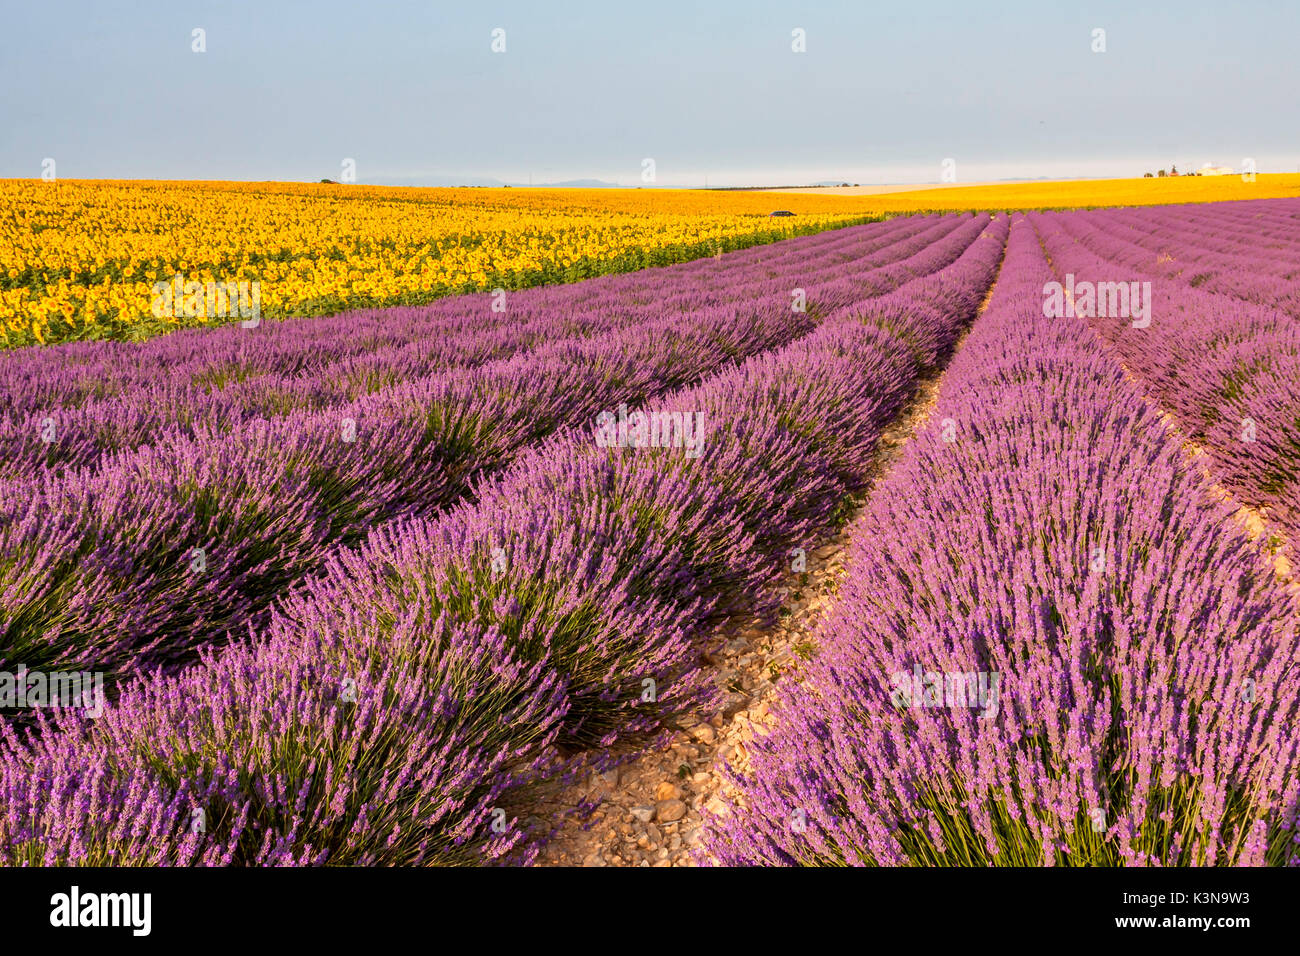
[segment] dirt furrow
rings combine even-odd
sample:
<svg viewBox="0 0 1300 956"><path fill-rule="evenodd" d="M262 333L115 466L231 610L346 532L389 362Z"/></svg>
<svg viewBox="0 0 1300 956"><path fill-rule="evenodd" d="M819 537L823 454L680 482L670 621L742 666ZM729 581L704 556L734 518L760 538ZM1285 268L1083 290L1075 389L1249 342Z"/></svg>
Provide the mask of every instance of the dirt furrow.
<svg viewBox="0 0 1300 956"><path fill-rule="evenodd" d="M941 365L920 377L910 401L883 433L874 458L868 491L856 500L841 531L805 550L806 569L789 572L782 584L783 604L776 627L747 629L725 637L705 658L715 671L720 703L713 711L685 719L661 744L610 770L549 793L536 807L538 818L565 819L559 831L538 856L537 866L695 866L702 808L714 813L723 811L724 764L743 770L748 764L748 746L756 735L765 735L773 719L772 708L778 682L796 679L801 663L811 657L817 627L845 575L844 561L852 527L872 489L885 475L934 410L945 366L969 333L969 324ZM996 286L996 277L977 312L976 319L984 312ZM572 808L595 804L595 809L583 819Z"/></svg>

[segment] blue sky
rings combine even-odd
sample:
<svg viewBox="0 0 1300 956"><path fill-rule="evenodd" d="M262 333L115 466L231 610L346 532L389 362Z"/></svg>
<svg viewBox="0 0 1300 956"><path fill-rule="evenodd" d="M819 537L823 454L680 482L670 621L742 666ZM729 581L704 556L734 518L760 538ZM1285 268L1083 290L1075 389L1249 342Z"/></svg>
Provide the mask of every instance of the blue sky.
<svg viewBox="0 0 1300 956"><path fill-rule="evenodd" d="M1232 165L1252 156L1261 172L1300 170L1300 3L1175 1L1137 10L1130 3L786 2L442 2L262 0L10 3L0 35L0 177L38 177L44 157L55 158L60 177L291 180L339 179L344 158L355 159L357 182L444 184L490 178L514 182L595 179L639 185L643 158L654 158L658 185L790 184L828 180L871 183L938 181L944 158L953 158L959 181L1044 176L1135 175L1164 166ZM1106 30L1106 53L1091 52L1093 29ZM194 28L206 30L206 53L191 52ZM793 29L806 30L806 53L791 51ZM495 28L505 29L505 53L490 49Z"/></svg>

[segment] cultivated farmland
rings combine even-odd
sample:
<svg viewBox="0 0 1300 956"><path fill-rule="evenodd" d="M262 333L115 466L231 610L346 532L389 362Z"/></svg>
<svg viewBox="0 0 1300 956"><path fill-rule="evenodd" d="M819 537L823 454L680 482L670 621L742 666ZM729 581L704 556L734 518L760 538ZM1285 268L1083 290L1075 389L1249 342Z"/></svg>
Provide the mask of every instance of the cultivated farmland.
<svg viewBox="0 0 1300 956"><path fill-rule="evenodd" d="M1291 564L1300 541L1300 198L1007 214L995 208L884 217L914 199L809 197L788 233L757 214L772 195L690 200L608 199L601 241L519 191L546 248L525 228L472 243L483 261L456 266L448 227L435 269L394 238L340 259L296 233L284 237L316 271L258 322L141 324L143 342L79 340L0 353L0 670L99 674L102 700L6 713L0 753L0 861L12 864L403 865L555 862L932 865L1291 865L1300 792L1295 665L1300 614ZM176 269L280 281L296 256L236 265L231 250L85 258L71 239L60 276L8 266L11 341L127 337L137 296ZM417 245L430 242L392 209L395 191L277 190L272 204L335 203ZM808 559L847 541L835 585L810 605ZM363 289L332 264L381 276ZM328 317L270 320L321 307Z"/></svg>

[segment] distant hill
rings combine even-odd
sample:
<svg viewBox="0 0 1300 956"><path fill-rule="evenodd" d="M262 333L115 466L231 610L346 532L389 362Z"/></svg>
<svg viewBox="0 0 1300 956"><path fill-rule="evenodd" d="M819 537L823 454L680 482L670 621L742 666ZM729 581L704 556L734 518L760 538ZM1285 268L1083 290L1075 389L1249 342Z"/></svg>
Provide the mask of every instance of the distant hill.
<svg viewBox="0 0 1300 956"><path fill-rule="evenodd" d="M510 185L503 181L491 177L469 176L458 177L442 176L399 177L388 177L376 178L367 182L376 185L418 187L452 187L463 186L486 187L499 187Z"/></svg>

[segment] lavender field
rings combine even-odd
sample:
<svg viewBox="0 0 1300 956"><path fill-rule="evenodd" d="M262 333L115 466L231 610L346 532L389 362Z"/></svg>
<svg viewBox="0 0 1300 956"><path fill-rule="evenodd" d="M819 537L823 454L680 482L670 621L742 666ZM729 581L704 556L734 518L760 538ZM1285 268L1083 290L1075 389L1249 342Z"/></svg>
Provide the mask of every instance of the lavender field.
<svg viewBox="0 0 1300 956"><path fill-rule="evenodd" d="M10 865L454 865L1293 866L1300 841L1300 599L1293 569L1300 543L1300 199L1273 199L1145 208L899 216L655 269L509 293L454 296L428 304L177 332L141 343L81 342L0 352L0 671L17 676L0 685L0 862Z"/></svg>

